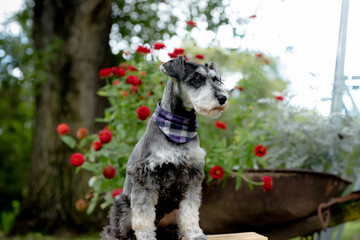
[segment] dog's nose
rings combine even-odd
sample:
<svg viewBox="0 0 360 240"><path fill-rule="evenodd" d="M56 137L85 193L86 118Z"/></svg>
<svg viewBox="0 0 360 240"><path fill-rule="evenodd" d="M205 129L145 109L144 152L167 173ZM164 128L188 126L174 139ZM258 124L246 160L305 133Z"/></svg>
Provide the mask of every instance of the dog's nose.
<svg viewBox="0 0 360 240"><path fill-rule="evenodd" d="M227 98L226 96L218 94L216 94L216 98L217 98L220 105L222 105L226 102Z"/></svg>

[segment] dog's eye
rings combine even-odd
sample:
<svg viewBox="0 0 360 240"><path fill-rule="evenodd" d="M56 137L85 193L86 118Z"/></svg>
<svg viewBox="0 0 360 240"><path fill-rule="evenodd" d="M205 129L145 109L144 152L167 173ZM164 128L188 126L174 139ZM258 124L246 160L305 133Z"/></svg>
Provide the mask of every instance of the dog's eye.
<svg viewBox="0 0 360 240"><path fill-rule="evenodd" d="M222 81L215 76L212 78L212 79L214 83L215 84L219 86L223 84Z"/></svg>

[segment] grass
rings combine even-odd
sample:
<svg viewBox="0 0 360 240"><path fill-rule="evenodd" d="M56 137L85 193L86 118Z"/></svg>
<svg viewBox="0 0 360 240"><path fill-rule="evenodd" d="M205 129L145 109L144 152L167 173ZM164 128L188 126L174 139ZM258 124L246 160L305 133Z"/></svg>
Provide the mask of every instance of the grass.
<svg viewBox="0 0 360 240"><path fill-rule="evenodd" d="M360 219L354 221L348 222L345 225L345 227L340 239L343 240L360 240ZM338 229L336 228L333 234L332 235L332 240L335 240L336 234ZM300 236L299 238L294 238L290 240L300 240Z"/></svg>

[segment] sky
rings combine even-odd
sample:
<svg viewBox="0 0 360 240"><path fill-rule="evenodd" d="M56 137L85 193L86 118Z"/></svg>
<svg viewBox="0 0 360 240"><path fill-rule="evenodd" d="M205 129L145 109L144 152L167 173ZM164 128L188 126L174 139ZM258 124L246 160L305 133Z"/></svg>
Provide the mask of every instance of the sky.
<svg viewBox="0 0 360 240"><path fill-rule="evenodd" d="M281 75L290 83L289 91L283 94L291 104L316 110L326 116L330 114L332 87L334 78L342 0L228 0L224 0L230 3L230 7L227 11L227 16L233 16L230 20L235 22L238 16L249 21L241 30L245 33L245 37L234 39L229 28L225 27L221 28L217 36L221 46L243 50L260 51L279 60ZM360 76L360 30L360 0L350 0L345 68L345 76ZM0 0L0 23L2 22L15 11L21 8L23 0ZM213 36L213 34L200 25L190 33L196 39L205 47ZM360 90L350 90L351 95L360 109ZM166 44L175 47L181 46L181 38L170 39ZM240 75L229 76L228 85L234 83ZM350 109L352 108L349 97L344 96L344 103ZM360 85L360 80L347 81L348 85ZM184 35L181 29L178 36ZM256 18L248 18L256 14ZM15 26L12 31L17 31ZM0 25L0 31L4 28Z"/></svg>

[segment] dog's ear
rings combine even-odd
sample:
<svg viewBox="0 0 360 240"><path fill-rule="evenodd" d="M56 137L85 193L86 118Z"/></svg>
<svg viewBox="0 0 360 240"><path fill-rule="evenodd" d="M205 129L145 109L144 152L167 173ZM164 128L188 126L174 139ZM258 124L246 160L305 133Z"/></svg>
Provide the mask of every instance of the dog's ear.
<svg viewBox="0 0 360 240"><path fill-rule="evenodd" d="M183 80L185 76L185 63L186 65L185 58L182 56L180 56L178 57L160 65L160 67L159 67L161 71L170 77L171 77L175 78L179 80Z"/></svg>
<svg viewBox="0 0 360 240"><path fill-rule="evenodd" d="M218 78L219 79L221 79L221 77L220 73L217 68L215 64L216 63L210 62L208 62L204 64L205 66L214 71L216 75Z"/></svg>

